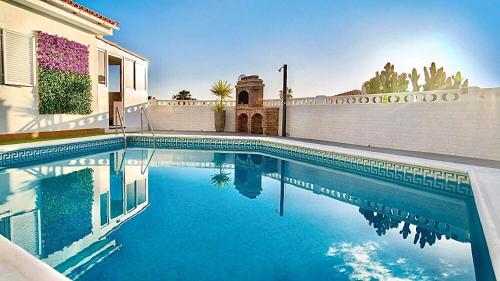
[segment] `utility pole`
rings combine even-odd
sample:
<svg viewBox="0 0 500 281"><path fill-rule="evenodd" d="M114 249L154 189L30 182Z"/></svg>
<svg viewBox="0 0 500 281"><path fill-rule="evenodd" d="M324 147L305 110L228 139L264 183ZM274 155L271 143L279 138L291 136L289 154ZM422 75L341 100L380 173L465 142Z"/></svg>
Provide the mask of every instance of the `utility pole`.
<svg viewBox="0 0 500 281"><path fill-rule="evenodd" d="M286 124L287 108L287 104L286 106L287 100L288 89L287 86L287 64L284 64L282 68L279 69L279 72L282 72L283 69L283 92L282 97L283 95L282 102L282 110L283 108L282 117L282 130L281 134L283 138L287 136L286 129Z"/></svg>

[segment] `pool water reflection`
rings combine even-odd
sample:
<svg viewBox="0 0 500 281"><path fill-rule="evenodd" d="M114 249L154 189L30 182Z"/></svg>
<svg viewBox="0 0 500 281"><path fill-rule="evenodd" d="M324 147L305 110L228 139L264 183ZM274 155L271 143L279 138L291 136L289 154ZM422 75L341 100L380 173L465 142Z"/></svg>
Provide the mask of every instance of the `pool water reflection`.
<svg viewBox="0 0 500 281"><path fill-rule="evenodd" d="M0 233L38 258L73 279L84 280L494 280L486 246L472 198L435 192L364 176L259 154L179 150L127 149L32 166L5 170L0 173Z"/></svg>

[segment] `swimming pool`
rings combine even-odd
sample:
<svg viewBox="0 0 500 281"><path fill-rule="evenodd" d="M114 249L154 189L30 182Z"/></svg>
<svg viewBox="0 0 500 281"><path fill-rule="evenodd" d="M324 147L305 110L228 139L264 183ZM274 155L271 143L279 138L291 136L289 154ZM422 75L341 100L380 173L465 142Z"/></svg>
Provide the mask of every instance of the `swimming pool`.
<svg viewBox="0 0 500 281"><path fill-rule="evenodd" d="M143 144L138 140L130 143L129 148L78 156L49 163L41 161L33 165L24 164L0 171L0 233L32 254L72 279L85 280L495 280L470 188L466 182L434 179L401 171L390 172L380 166L368 168L342 161L336 162L325 156L304 157L282 150L259 152L251 147L243 153L227 147L220 150L204 149L185 142L174 149L140 148Z"/></svg>

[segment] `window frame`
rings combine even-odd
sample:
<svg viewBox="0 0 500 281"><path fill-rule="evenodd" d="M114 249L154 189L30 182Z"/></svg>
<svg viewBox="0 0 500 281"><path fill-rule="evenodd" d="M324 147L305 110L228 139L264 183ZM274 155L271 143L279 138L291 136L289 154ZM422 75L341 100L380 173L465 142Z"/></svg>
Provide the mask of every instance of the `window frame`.
<svg viewBox="0 0 500 281"><path fill-rule="evenodd" d="M4 29L2 24L0 22L0 85L5 85L4 82L4 68L3 47L3 31Z"/></svg>
<svg viewBox="0 0 500 281"><path fill-rule="evenodd" d="M97 69L98 67L97 76L97 82L99 85L103 85L107 87L108 87L109 74L108 65L109 64L108 59L108 53L106 50L98 48L97 51ZM99 54L101 51L104 55L104 83L101 83L99 79Z"/></svg>

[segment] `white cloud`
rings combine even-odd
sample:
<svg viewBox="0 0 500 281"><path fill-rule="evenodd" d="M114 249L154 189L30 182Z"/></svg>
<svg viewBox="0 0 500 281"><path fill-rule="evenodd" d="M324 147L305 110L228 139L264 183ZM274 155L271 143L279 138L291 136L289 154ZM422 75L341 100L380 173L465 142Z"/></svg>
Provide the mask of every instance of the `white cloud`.
<svg viewBox="0 0 500 281"><path fill-rule="evenodd" d="M399 258L394 262L389 262L385 264L378 256L377 253L380 249L379 245L374 242L367 242L362 244L342 243L338 245L333 244L327 251L325 255L331 257L337 256L341 258L344 263L335 267L338 272L349 274L350 280L367 281L375 280L384 281L398 281L431 280L431 278L424 276L422 270L416 270L409 268L403 268L401 267L407 263L407 260L403 258ZM402 272L399 277L395 275L394 270L401 268Z"/></svg>

